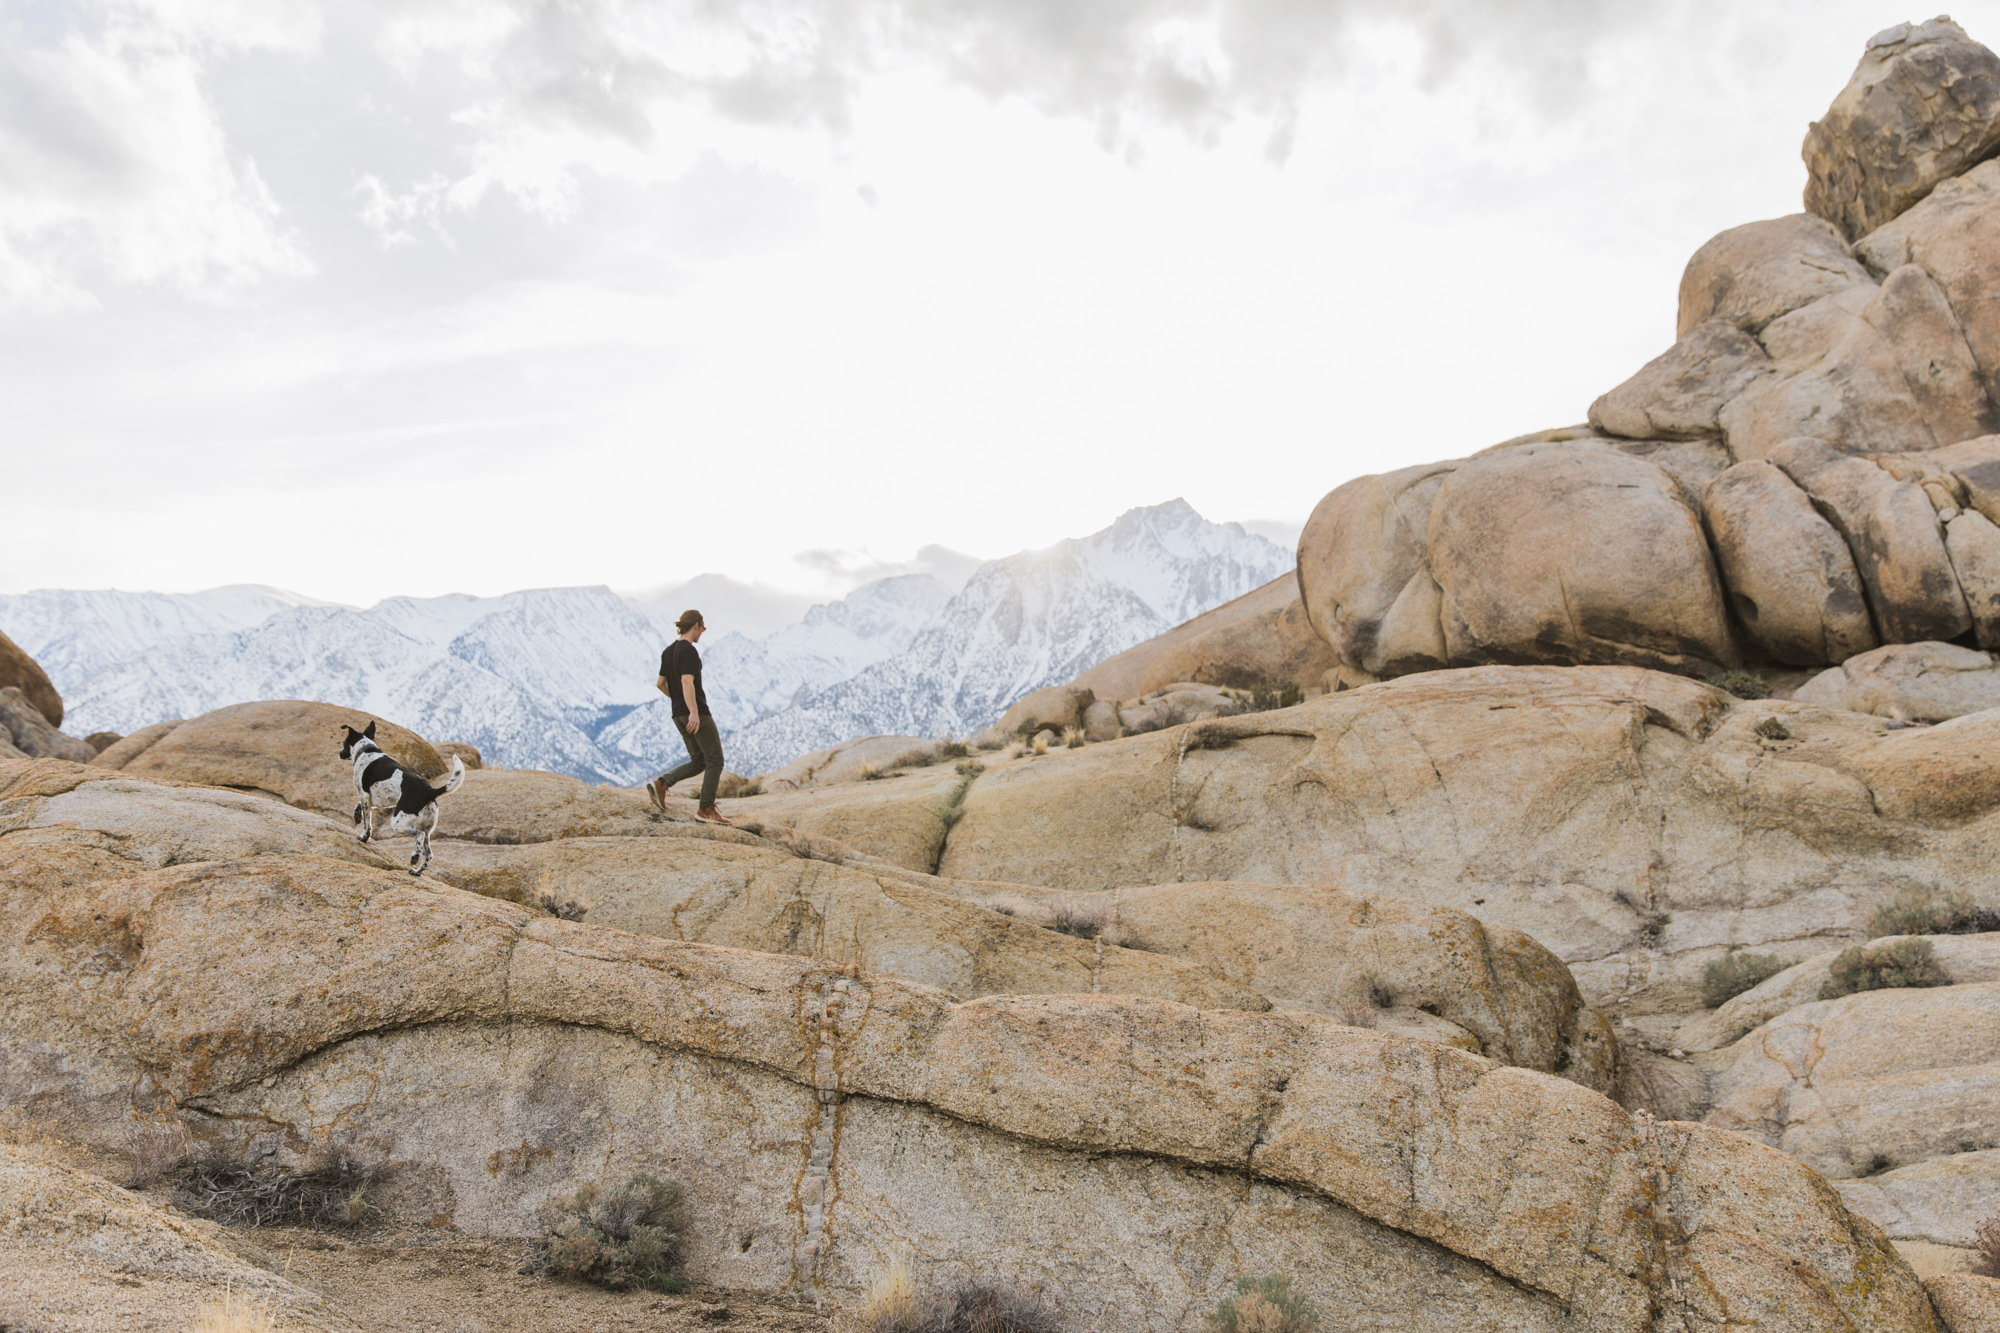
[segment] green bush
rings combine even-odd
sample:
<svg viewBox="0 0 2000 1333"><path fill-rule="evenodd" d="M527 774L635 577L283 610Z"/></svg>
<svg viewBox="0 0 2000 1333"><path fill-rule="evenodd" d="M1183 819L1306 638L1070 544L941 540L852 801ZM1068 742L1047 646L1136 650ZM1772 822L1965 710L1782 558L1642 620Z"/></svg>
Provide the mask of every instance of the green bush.
<svg viewBox="0 0 2000 1333"><path fill-rule="evenodd" d="M1703 1007L1715 1008L1760 984L1784 969L1786 964L1774 955L1733 952L1710 962L1704 969L1699 989Z"/></svg>
<svg viewBox="0 0 2000 1333"><path fill-rule="evenodd" d="M687 1283L676 1271L687 1220L678 1183L636 1172L626 1184L610 1190L595 1182L582 1185L573 1196L555 1205L535 1270L619 1290L638 1287L667 1292L683 1291Z"/></svg>
<svg viewBox="0 0 2000 1333"><path fill-rule="evenodd" d="M1316 1311L1306 1299L1292 1291L1290 1277L1281 1275L1269 1275L1260 1278L1238 1277L1236 1294L1223 1300L1208 1318L1207 1333L1315 1333L1318 1327Z"/></svg>
<svg viewBox="0 0 2000 1333"><path fill-rule="evenodd" d="M1868 931L1871 938L1895 935L1929 935L1975 933L2000 930L2000 913L1976 905L1961 891L1944 891L1936 882L1905 887L1891 903L1878 908L1870 915Z"/></svg>
<svg viewBox="0 0 2000 1333"><path fill-rule="evenodd" d="M1927 939L1909 938L1874 946L1853 946L1841 952L1831 966L1829 979L1822 987L1820 999L1829 999L1874 989L1935 987L1951 984L1950 977L1936 961L1932 944Z"/></svg>
<svg viewBox="0 0 2000 1333"><path fill-rule="evenodd" d="M955 740L948 734L937 744L936 751L938 759L963 759L970 754L970 745Z"/></svg>
<svg viewBox="0 0 2000 1333"><path fill-rule="evenodd" d="M1735 669L1729 669L1707 677L1705 683L1747 700L1763 699L1770 695L1771 688L1767 680L1757 672Z"/></svg>

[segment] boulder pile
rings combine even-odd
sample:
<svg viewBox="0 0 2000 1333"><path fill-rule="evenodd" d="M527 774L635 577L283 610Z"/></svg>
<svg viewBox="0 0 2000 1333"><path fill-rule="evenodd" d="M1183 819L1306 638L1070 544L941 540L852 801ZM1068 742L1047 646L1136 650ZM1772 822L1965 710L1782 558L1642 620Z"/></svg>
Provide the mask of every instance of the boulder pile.
<svg viewBox="0 0 2000 1333"><path fill-rule="evenodd" d="M1353 480L1322 499L1300 540L1298 576L1304 611L1338 659L1340 684L1485 663L1631 664L1702 676L1745 663L1825 668L1886 644L1957 641L1986 651L2000 648L2000 292L1994 276L2000 247L2000 61L1946 18L1877 35L1848 87L1807 137L1807 213L1732 228L1698 249L1682 278L1676 345L1591 405L1589 423L1512 441L1459 459Z"/></svg>

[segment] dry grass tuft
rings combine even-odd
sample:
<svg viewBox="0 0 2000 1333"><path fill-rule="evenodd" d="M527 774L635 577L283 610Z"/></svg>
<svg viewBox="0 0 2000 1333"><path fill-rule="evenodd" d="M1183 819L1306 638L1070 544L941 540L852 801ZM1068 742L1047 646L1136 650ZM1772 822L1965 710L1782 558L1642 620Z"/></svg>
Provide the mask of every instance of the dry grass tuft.
<svg viewBox="0 0 2000 1333"><path fill-rule="evenodd" d="M1100 906L1061 901L1052 906L1051 928L1061 933L1085 940L1095 940L1103 933L1108 922L1108 913Z"/></svg>
<svg viewBox="0 0 2000 1333"><path fill-rule="evenodd" d="M862 1327L870 1333L915 1333L921 1315L916 1288L908 1273L900 1263L895 1263L872 1283L860 1316Z"/></svg>
<svg viewBox="0 0 2000 1333"><path fill-rule="evenodd" d="M562 900L552 893L543 893L536 898L534 905L544 912L563 920L572 921L581 921L589 911L589 904L573 896Z"/></svg>
<svg viewBox="0 0 2000 1333"><path fill-rule="evenodd" d="M204 1301L197 1311L192 1333L274 1333L276 1326L276 1304L256 1302L227 1290L221 1297Z"/></svg>
<svg viewBox="0 0 2000 1333"><path fill-rule="evenodd" d="M1342 1024L1359 1028L1372 1029L1378 1026L1380 1009L1373 1006L1351 1004L1341 1008L1337 1016L1338 1021Z"/></svg>
<svg viewBox="0 0 2000 1333"><path fill-rule="evenodd" d="M187 1164L191 1153L191 1145L184 1129L176 1124L151 1124L135 1120L127 1123L122 1134L124 1154L127 1158L128 1173L123 1187L143 1191L172 1178Z"/></svg>
<svg viewBox="0 0 2000 1333"><path fill-rule="evenodd" d="M1072 749L1080 748L1086 744L1086 735L1081 727L1071 726L1064 729L1062 739L1063 747Z"/></svg>
<svg viewBox="0 0 2000 1333"><path fill-rule="evenodd" d="M1762 675L1753 671L1731 669L1706 677L1704 683L1732 694L1741 699L1754 700L1766 698L1771 694L1770 684Z"/></svg>
<svg viewBox="0 0 2000 1333"><path fill-rule="evenodd" d="M1317 1311L1305 1298L1292 1291L1290 1277L1270 1274L1262 1278L1238 1277L1236 1294L1222 1301L1207 1320L1207 1333L1317 1333Z"/></svg>

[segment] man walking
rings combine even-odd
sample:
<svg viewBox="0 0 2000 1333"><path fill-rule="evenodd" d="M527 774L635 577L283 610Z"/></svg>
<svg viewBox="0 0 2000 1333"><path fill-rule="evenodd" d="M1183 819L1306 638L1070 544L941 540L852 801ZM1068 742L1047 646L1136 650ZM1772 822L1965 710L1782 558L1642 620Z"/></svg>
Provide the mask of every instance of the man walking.
<svg viewBox="0 0 2000 1333"><path fill-rule="evenodd" d="M723 769L723 756L718 727L710 713L701 680L702 664L696 645L706 628L699 610L688 609L676 621L678 636L663 652L656 687L670 699L673 717L680 728L690 759L647 784L649 799L664 814L666 793L676 782L699 775L703 777L696 817L701 822L726 825L730 823L714 806Z"/></svg>

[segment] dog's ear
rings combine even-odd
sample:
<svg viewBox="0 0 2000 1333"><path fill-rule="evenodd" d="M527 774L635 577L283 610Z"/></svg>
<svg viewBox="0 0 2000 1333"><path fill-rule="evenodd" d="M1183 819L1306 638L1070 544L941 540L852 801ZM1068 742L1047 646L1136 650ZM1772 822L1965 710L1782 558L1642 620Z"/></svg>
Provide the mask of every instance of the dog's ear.
<svg viewBox="0 0 2000 1333"><path fill-rule="evenodd" d="M376 734L376 722L371 720L367 727L361 734L362 738L374 739Z"/></svg>

